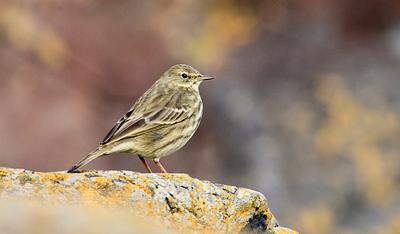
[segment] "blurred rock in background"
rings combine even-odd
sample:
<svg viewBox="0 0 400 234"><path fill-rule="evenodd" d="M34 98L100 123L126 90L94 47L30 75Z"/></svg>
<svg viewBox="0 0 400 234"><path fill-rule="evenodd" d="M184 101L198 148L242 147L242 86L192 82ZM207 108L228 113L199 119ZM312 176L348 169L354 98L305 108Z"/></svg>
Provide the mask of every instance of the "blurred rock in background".
<svg viewBox="0 0 400 234"><path fill-rule="evenodd" d="M204 118L199 130L186 147L163 161L172 172L186 172L192 176L217 182L245 186L263 192L270 200L272 209L281 223L303 233L381 233L394 232L400 216L399 180L400 176L400 77L400 2L392 0L343 1L287 0L253 1L230 0L216 1L173 0L165 1L81 1L16 1L4 0L0 5L0 165L45 171L65 170L94 148L115 122L152 83L172 64L187 63L218 79L201 86L205 107ZM88 168L95 169L123 169L144 171L137 157L116 156L95 160Z"/></svg>

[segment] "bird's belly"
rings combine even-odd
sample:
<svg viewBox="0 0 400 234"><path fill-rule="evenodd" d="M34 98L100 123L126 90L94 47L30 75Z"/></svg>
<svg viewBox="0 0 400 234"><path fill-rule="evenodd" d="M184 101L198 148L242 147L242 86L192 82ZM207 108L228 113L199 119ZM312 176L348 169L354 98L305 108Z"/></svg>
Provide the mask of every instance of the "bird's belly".
<svg viewBox="0 0 400 234"><path fill-rule="evenodd" d="M171 143L157 151L156 153L155 151L155 156L156 158L160 158L168 155L178 150L184 146L189 140L193 134L191 134L185 138L174 141L176 142Z"/></svg>
<svg viewBox="0 0 400 234"><path fill-rule="evenodd" d="M193 118L187 121L159 130L139 136L135 140L135 151L144 157L154 159L163 157L168 155L178 150L184 146L188 142L195 132L200 122L198 118L193 117Z"/></svg>

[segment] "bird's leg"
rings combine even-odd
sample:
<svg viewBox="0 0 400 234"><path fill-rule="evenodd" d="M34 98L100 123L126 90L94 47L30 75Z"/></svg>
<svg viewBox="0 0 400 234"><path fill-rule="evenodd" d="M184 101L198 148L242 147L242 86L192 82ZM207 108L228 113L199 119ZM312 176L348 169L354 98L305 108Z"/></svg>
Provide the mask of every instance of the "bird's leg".
<svg viewBox="0 0 400 234"><path fill-rule="evenodd" d="M153 173L152 172L149 166L145 160L144 157L143 157L139 155L138 156L140 160L143 164L145 168L146 168L149 173Z"/></svg>
<svg viewBox="0 0 400 234"><path fill-rule="evenodd" d="M153 160L154 162L160 169L163 173L168 173L164 167L162 165L159 160L160 159L157 159Z"/></svg>

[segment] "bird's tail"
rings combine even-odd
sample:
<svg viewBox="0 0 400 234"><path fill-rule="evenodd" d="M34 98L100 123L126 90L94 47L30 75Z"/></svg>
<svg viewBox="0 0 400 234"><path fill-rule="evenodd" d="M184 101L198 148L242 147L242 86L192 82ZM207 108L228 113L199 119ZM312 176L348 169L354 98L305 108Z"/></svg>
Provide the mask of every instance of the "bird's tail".
<svg viewBox="0 0 400 234"><path fill-rule="evenodd" d="M95 150L87 155L87 156L83 158L67 171L67 173L71 173L74 172L87 164L93 160L101 156L108 154L105 148L100 147Z"/></svg>

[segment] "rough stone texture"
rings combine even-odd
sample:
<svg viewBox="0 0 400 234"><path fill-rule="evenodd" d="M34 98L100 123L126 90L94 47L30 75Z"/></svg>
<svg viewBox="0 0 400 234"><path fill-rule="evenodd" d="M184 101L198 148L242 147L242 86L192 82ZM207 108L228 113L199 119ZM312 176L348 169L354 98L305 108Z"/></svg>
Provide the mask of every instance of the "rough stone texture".
<svg viewBox="0 0 400 234"><path fill-rule="evenodd" d="M280 227L268 207L267 201L262 194L248 189L231 186L217 184L192 178L185 174L145 174L127 171L87 171L82 173L68 174L64 172L53 172L47 173L35 172L19 169L0 168L0 192L2 200L12 199L14 202L4 204L14 204L16 199L39 202L52 208L45 209L44 217L57 206L61 206L73 213L72 209L84 210L80 215L89 214L87 210L99 209L99 214L103 214L106 221L107 214L114 217L119 213L127 213L123 217L129 220L130 215L135 220L142 219L150 223L141 226L162 227L164 233L166 228L172 232L203 232L213 233L217 232L230 233L297 233L292 230ZM92 219L97 219L92 215L87 215ZM128 229L133 224L124 226ZM113 212L103 212L104 209L108 210Z"/></svg>

